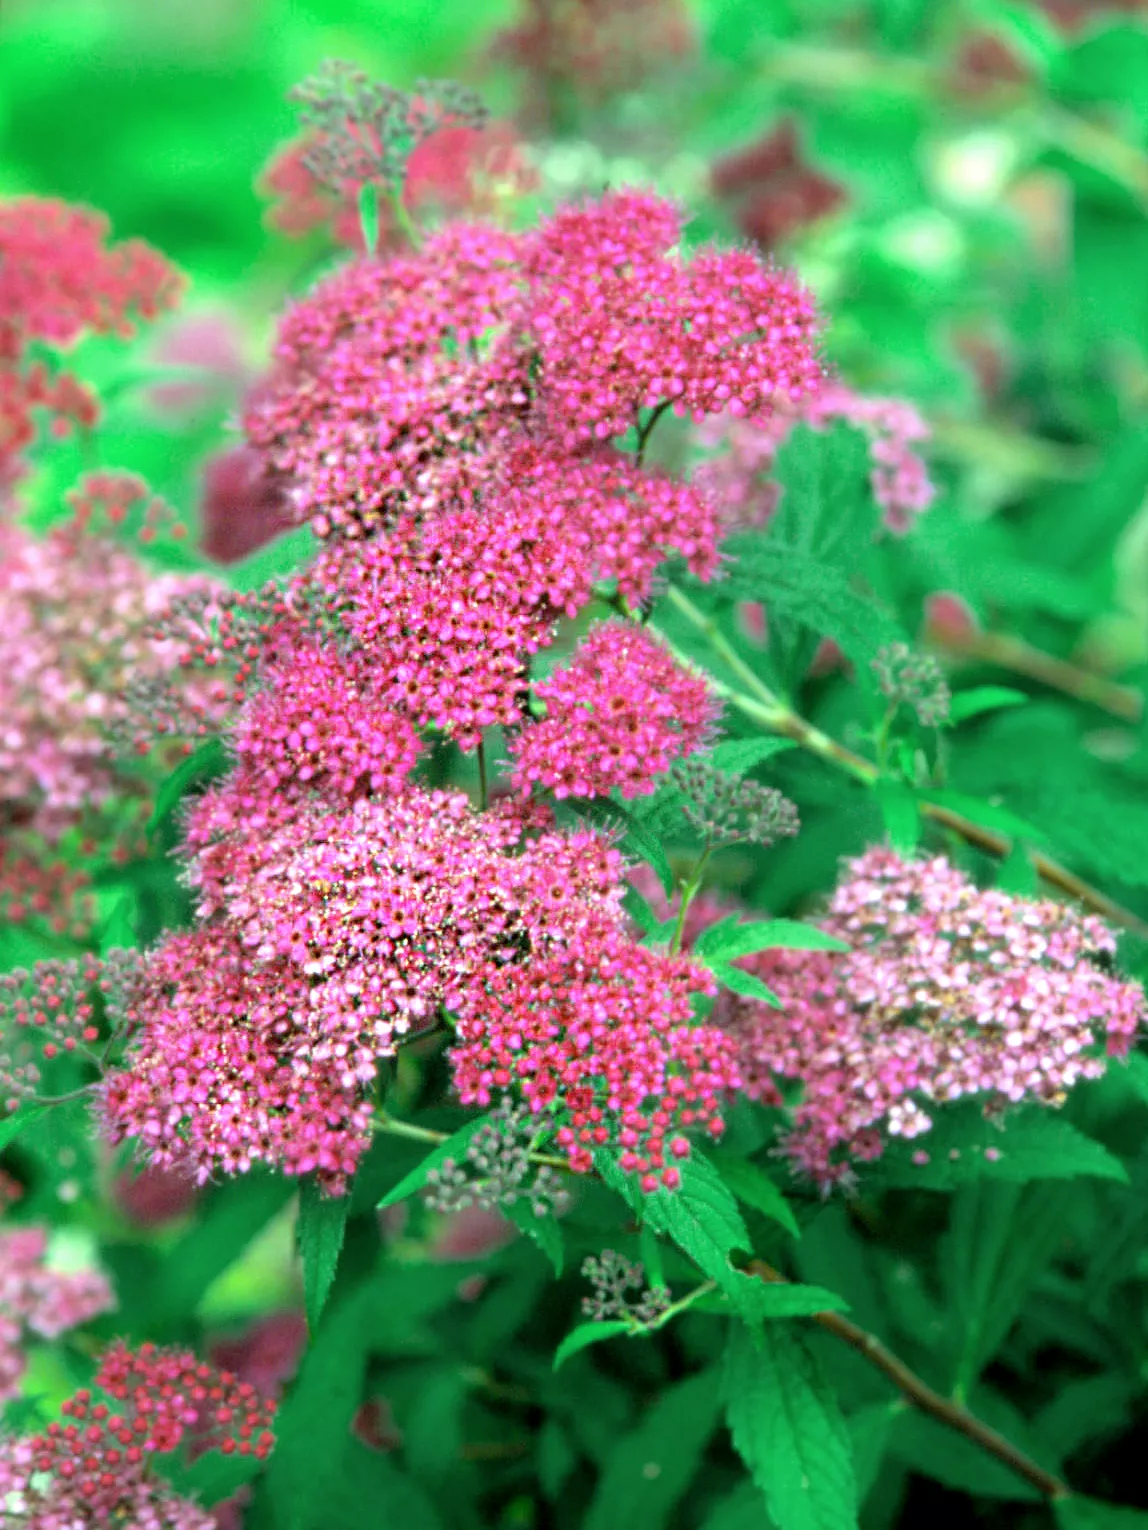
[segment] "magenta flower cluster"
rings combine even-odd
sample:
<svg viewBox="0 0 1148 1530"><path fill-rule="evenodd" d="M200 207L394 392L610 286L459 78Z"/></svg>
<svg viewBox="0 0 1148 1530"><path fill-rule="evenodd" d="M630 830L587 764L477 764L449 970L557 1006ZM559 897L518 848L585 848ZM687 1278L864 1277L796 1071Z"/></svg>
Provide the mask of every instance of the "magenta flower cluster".
<svg viewBox="0 0 1148 1530"><path fill-rule="evenodd" d="M26 1366L25 1339L28 1334L52 1340L114 1307L115 1299L104 1275L93 1268L62 1272L46 1262L47 1233L39 1226L22 1226L0 1231L0 1404L16 1396Z"/></svg>
<svg viewBox="0 0 1148 1530"><path fill-rule="evenodd" d="M1050 901L1031 901L994 889L982 890L943 857L907 861L889 849L874 849L849 864L821 926L853 948L846 954L781 951L763 953L745 962L782 1000L782 1009L732 995L722 997L723 1023L738 1042L745 1089L754 1098L780 1105L779 1080L801 1081L788 1149L797 1166L826 1186L847 1175L849 1159L872 1159L882 1152L886 1135L911 1139L929 1130L937 1105L968 1096L983 1097L990 1109L1024 1101L1059 1106L1075 1082L1102 1074L1106 1055L1124 1056L1145 1015L1140 986L1119 981L1105 968L1116 941L1102 920Z"/></svg>

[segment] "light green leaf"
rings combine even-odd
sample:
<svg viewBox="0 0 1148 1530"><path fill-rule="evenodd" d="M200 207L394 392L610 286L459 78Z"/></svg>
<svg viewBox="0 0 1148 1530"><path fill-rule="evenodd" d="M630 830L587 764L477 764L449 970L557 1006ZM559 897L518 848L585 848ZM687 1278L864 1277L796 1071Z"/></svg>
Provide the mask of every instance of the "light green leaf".
<svg viewBox="0 0 1148 1530"><path fill-rule="evenodd" d="M780 999L764 982L752 974L723 962L711 961L708 966L721 985L742 996L760 1000L776 1008L782 1007Z"/></svg>
<svg viewBox="0 0 1148 1530"><path fill-rule="evenodd" d="M766 1508L780 1530L857 1530L857 1502L851 1442L832 1391L800 1334L788 1325L770 1323L759 1332L742 1324L731 1324L725 1357L723 1396L733 1442L763 1494Z"/></svg>
<svg viewBox="0 0 1148 1530"><path fill-rule="evenodd" d="M908 855L915 850L920 840L920 815L917 802L911 789L902 782L888 778L881 778L874 783L874 789L880 808L885 829L892 847Z"/></svg>
<svg viewBox="0 0 1148 1530"><path fill-rule="evenodd" d="M619 830L622 834L622 848L646 861L656 873L667 897L673 893L674 875L659 838L637 819L634 812L611 800L604 799L596 801L582 801L577 804L578 812L596 827Z"/></svg>
<svg viewBox="0 0 1148 1530"><path fill-rule="evenodd" d="M1020 706L1029 702L1030 698L1025 692L1001 686L985 685L958 692L951 697L949 716L952 723L957 724L990 711Z"/></svg>
<svg viewBox="0 0 1148 1530"><path fill-rule="evenodd" d="M575 1354L592 1345L612 1338L634 1334L630 1324L621 1320L583 1322L563 1338L556 1351L553 1362L553 1369L557 1370Z"/></svg>
<svg viewBox="0 0 1148 1530"><path fill-rule="evenodd" d="M693 954L702 960L726 963L767 949L791 949L848 952L849 945L814 926L790 919L743 922L730 928L722 924L706 930L694 944Z"/></svg>
<svg viewBox="0 0 1148 1530"><path fill-rule="evenodd" d="M377 185L370 180L361 185L358 196L358 214L364 249L368 255L374 255L378 246L380 224L378 190Z"/></svg>
<svg viewBox="0 0 1148 1530"><path fill-rule="evenodd" d="M28 1127L46 1115L51 1107L26 1105L0 1119L0 1152L9 1147L20 1135Z"/></svg>
<svg viewBox="0 0 1148 1530"><path fill-rule="evenodd" d="M333 1196L325 1194L313 1180L308 1179L301 1185L298 1218L296 1232L303 1265L304 1302L308 1328L314 1332L331 1289L344 1239L350 1200L349 1195Z"/></svg>

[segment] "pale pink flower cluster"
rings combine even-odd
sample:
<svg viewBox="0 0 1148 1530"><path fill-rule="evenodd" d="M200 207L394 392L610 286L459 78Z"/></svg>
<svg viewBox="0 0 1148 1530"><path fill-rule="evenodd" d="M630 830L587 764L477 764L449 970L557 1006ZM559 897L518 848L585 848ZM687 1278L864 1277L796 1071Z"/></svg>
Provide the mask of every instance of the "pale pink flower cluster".
<svg viewBox="0 0 1148 1530"><path fill-rule="evenodd" d="M850 953L770 951L746 960L745 966L775 990L783 1008L729 994L722 997L722 1022L738 1042L747 1093L769 1103L780 1104L776 1080L799 1080L803 1086L787 1148L798 1166L826 1186L848 1173L848 1159L872 1159L883 1150L883 1134L911 1138L929 1130L936 1106L967 1096L983 1096L990 1108L1025 1101L1059 1106L1074 1083L1103 1074L1106 1055L1125 1055L1146 1013L1141 987L1116 979L1107 968L1116 940L1103 921L1050 901L1031 901L994 889L982 890L943 857L907 861L888 849L875 849L849 863L821 927L851 945Z"/></svg>
<svg viewBox="0 0 1148 1530"><path fill-rule="evenodd" d="M820 430L838 420L859 427L869 436L870 483L885 526L896 535L906 533L935 498L936 490L918 447L930 437L929 427L914 406L902 399L862 395L838 382L830 381L792 407L780 407L770 418L747 420L720 417L705 424L699 436L705 446L722 448L720 454L706 461L696 477L723 510L729 525L753 527L767 524L777 507L779 487L770 477L775 458L796 424L806 423Z"/></svg>
<svg viewBox="0 0 1148 1530"><path fill-rule="evenodd" d="M67 1273L53 1268L46 1262L47 1234L40 1226L22 1226L0 1231L0 1404L17 1395L19 1382L27 1365L23 1345L27 1333L51 1340L113 1308L116 1302L104 1274L91 1268Z"/></svg>
<svg viewBox="0 0 1148 1530"><path fill-rule="evenodd" d="M705 746L711 740L721 707L704 677L683 670L657 638L630 622L609 621L592 628L569 662L535 685L535 695L546 704L546 717L525 724L511 743L515 784L525 791L542 785L558 798L607 796L615 788L626 798L655 791L656 779L678 758Z"/></svg>

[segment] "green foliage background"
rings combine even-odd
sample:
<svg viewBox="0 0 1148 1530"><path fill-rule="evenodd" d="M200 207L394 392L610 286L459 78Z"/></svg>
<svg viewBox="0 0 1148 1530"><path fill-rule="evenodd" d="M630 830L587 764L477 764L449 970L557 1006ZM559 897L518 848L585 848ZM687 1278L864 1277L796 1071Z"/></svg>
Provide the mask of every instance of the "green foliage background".
<svg viewBox="0 0 1148 1530"><path fill-rule="evenodd" d="M249 1516L255 1527L543 1527L828 1530L916 1526L930 1512L975 1525L1077 1529L1148 1525L1139 1436L1148 1395L1148 1072L1140 1059L1075 1097L1055 1128L1021 1115L1010 1129L1009 1173L977 1158L979 1119L956 1116L944 1127L969 1173L936 1159L929 1178L892 1152L854 1206L798 1194L784 1202L762 1155L755 1176L699 1161L681 1199L647 1215L678 1291L697 1265L720 1289L654 1337L589 1345L552 1370L554 1351L579 1321L578 1257L609 1243L649 1259L650 1249L605 1185L590 1186L565 1224L565 1275L554 1281L555 1248L523 1237L473 1263L428 1263L429 1214L419 1206L380 1257L373 1209L423 1158L419 1144L381 1139L360 1175L345 1227L305 1216L302 1249L315 1337L284 1413L282 1443ZM995 630L1142 692L1148 661L1148 25L1114 14L1065 39L1034 8L1001 0L709 0L694 7L702 50L687 67L602 106L562 102L538 151L542 200L637 178L684 197L694 211L691 239L735 234L729 211L708 196L707 164L794 114L807 155L848 189L848 207L783 247L826 305L829 356L859 388L908 396L930 416L940 499L896 556L866 552L865 576L896 626L915 633L928 591L954 590ZM327 56L347 57L398 85L449 73L477 84L502 116L522 108L522 82L484 54L492 32L515 14L514 0L5 0L0 7L0 195L53 194L107 211L117 235L150 239L192 277L188 308L227 312L254 367L265 356L274 314L306 282L323 250L268 234L252 183L269 152L293 130L285 91ZM112 1208L80 1114L65 1111L29 1124L11 1154L32 1191L22 1213L52 1217L77 1261L97 1246L122 1299L103 1331L198 1343L302 1297L291 1188L260 1176L208 1190L191 1221L141 1239ZM1026 846L1039 842L1141 917L1148 915L1148 760L1142 722L1127 723L987 662L970 663L959 685L1021 684L1028 704L974 717L949 742L946 786L976 823L1035 826L1002 866L972 856L976 870L1022 892L1037 885ZM883 796L848 785L794 750L759 767L799 802L807 830L763 865L727 862L721 873L772 913L800 913L832 882L837 858L887 831L917 835L922 793L911 783ZM817 519L831 495L801 485L845 480L844 457L790 460L791 544L811 561L745 565L794 632L788 658L826 635L863 662L885 635L845 599L860 548ZM1054 1510L1023 1480L901 1401L857 1356L802 1320L830 1294L944 1394L952 1395L1086 1495ZM164 425L128 396L108 411L104 459L142 472L193 521L199 462L229 436L230 399L183 425ZM100 892L108 922L126 897L138 939L183 916L165 858L173 833L168 802L153 860ZM762 675L836 738L856 736L866 716L854 690L834 680L805 688L793 663ZM968 90L954 72L963 40L987 29L1024 59L1028 82L1000 91ZM780 1263L797 1282L789 1312L763 1304L761 1337L721 1316L751 1300L739 1262L747 1249ZM65 1347L36 1354L31 1387L50 1408L91 1370L87 1352ZM347 1433L361 1394L386 1396L402 1444L380 1454ZM67 446L37 468L32 516L46 522L81 464ZM970 337L995 350L1004 382L986 393L962 343ZM747 1112L726 1151L748 1160L764 1139ZM93 345L85 358L92 375L119 376L123 355ZM1143 977L1148 948L1129 936L1121 959ZM18 934L2 932L9 962L27 959ZM715 600L710 615L734 641L727 607ZM145 336L132 364L151 365Z"/></svg>

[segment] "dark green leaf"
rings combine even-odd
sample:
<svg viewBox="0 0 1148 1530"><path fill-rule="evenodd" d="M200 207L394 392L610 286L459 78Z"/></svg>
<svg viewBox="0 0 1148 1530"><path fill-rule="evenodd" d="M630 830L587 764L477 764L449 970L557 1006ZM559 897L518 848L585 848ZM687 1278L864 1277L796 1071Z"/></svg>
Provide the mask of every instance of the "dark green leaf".
<svg viewBox="0 0 1148 1530"><path fill-rule="evenodd" d="M159 787L154 808L147 827L149 833L153 833L165 819L169 817L191 790L219 778L229 768L225 746L220 738L212 738L201 745L179 763Z"/></svg>
<svg viewBox="0 0 1148 1530"><path fill-rule="evenodd" d="M776 1185L760 1167L730 1153L711 1152L708 1156L725 1184L738 1200L784 1227L795 1238L800 1238L800 1229L786 1200Z"/></svg>
<svg viewBox="0 0 1148 1530"><path fill-rule="evenodd" d="M409 1197L424 1186L430 1173L448 1160L462 1164L471 1139L489 1119L487 1113L466 1123L443 1142L432 1149L420 1163L385 1194L379 1203L379 1208L384 1209Z"/></svg>
<svg viewBox="0 0 1148 1530"><path fill-rule="evenodd" d="M1054 1505L1058 1530L1148 1530L1148 1511L1115 1505L1079 1495L1072 1496L1058 1501Z"/></svg>
<svg viewBox="0 0 1148 1530"><path fill-rule="evenodd" d="M552 1213L537 1216L528 1198L519 1198L502 1209L504 1213L520 1232L534 1242L553 1266L556 1277L561 1275L564 1262L564 1241L561 1225Z"/></svg>
<svg viewBox="0 0 1148 1530"><path fill-rule="evenodd" d="M717 1370L708 1370L663 1390L649 1409L636 1429L619 1442L606 1466L583 1523L584 1530L616 1530L640 1526L642 1530L661 1530L669 1521L672 1510L693 1479L718 1418L719 1390Z"/></svg>
<svg viewBox="0 0 1148 1530"><path fill-rule="evenodd" d="M575 1354L589 1346L616 1337L633 1334L632 1325L620 1320L583 1322L564 1337L555 1353L552 1367L556 1370Z"/></svg>
<svg viewBox="0 0 1148 1530"><path fill-rule="evenodd" d="M349 1194L334 1196L325 1193L311 1178L302 1183L300 1191L299 1212L296 1232L303 1266L304 1302L308 1326L314 1332L332 1287L340 1253L343 1245L350 1202Z"/></svg>
<svg viewBox="0 0 1148 1530"><path fill-rule="evenodd" d="M894 848L906 854L911 854L919 844L921 827L919 809L913 791L901 781L883 778L874 783L874 790L881 809L882 818L889 841Z"/></svg>
<svg viewBox="0 0 1148 1530"><path fill-rule="evenodd" d="M758 765L780 753L798 747L792 740L775 737L768 738L728 740L714 747L707 756L709 763L729 775L741 776Z"/></svg>
<svg viewBox="0 0 1148 1530"><path fill-rule="evenodd" d="M833 1393L800 1334L787 1324L766 1324L761 1331L733 1322L727 1343L723 1390L727 1419L735 1447L746 1463L779 1530L857 1530L857 1503L851 1443Z"/></svg>

